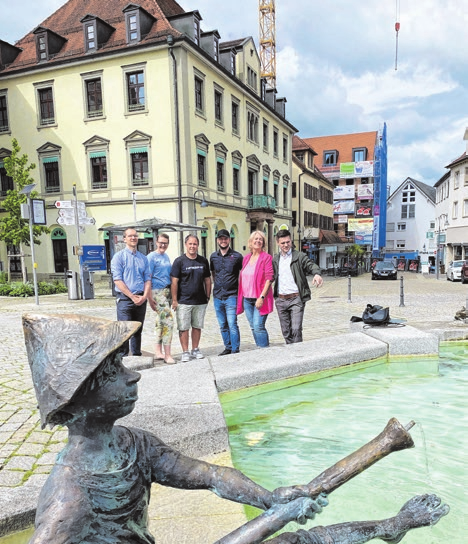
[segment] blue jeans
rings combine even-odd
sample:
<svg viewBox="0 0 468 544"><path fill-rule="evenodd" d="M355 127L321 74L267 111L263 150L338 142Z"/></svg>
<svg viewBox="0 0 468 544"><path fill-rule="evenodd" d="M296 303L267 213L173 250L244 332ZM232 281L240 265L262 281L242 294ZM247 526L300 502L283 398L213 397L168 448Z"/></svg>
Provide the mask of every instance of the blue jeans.
<svg viewBox="0 0 468 544"><path fill-rule="evenodd" d="M121 347L119 351L125 356L129 355L129 350L131 350L133 356L141 356L141 340L143 325L145 319L147 304L147 300L140 306L135 305L131 299L120 293L116 293L117 315L117 321L136 321L142 323L142 327L131 337L130 341L125 342Z"/></svg>
<svg viewBox="0 0 468 544"><path fill-rule="evenodd" d="M268 315L261 315L255 305L256 299L243 298L243 304L245 313L254 337L255 342L258 347L264 348L269 346L269 336L265 326Z"/></svg>
<svg viewBox="0 0 468 544"><path fill-rule="evenodd" d="M240 335L237 320L236 307L237 309L237 296L231 296L224 300L214 297L214 306L225 348L233 352L238 352L240 347Z"/></svg>

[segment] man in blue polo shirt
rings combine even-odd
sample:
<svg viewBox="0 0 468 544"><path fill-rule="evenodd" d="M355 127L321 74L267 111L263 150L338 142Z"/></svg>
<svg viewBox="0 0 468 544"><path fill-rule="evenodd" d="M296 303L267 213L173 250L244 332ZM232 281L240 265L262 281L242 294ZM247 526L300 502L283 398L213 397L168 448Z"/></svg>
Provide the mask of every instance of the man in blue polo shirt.
<svg viewBox="0 0 468 544"><path fill-rule="evenodd" d="M214 305L225 349L218 355L222 356L239 352L240 344L240 337L236 314L239 279L239 275L242 268L243 256L238 252L233 250L230 246L230 233L225 229L221 229L218 233L217 237L218 251L211 254L210 261L210 268L214 285L213 293L214 301Z"/></svg>
<svg viewBox="0 0 468 544"><path fill-rule="evenodd" d="M133 356L141 356L141 337L146 313L147 301L151 294L151 277L147 257L137 250L138 242L138 232L133 228L127 228L124 232L123 238L127 246L114 255L111 262L111 270L116 292L117 320L122 321L139 321L142 325L131 339L130 346L128 340L122 347L121 351L124 357L129 354L129 347Z"/></svg>

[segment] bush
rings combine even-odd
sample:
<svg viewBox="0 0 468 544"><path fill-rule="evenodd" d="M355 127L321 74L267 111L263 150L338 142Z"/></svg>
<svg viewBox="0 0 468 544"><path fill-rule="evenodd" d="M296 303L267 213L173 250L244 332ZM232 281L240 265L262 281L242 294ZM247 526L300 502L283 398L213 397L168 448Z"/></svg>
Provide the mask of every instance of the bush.
<svg viewBox="0 0 468 544"><path fill-rule="evenodd" d="M19 297L28 297L34 295L34 288L29 282L25 284L20 282L16 282L11 284L11 290L8 296Z"/></svg>
<svg viewBox="0 0 468 544"><path fill-rule="evenodd" d="M53 284L55 287L55 293L64 293L68 292L68 290L67 286L58 280L54 280Z"/></svg>
<svg viewBox="0 0 468 544"><path fill-rule="evenodd" d="M8 274L5 272L0 272L0 285L5 284L8 282Z"/></svg>
<svg viewBox="0 0 468 544"><path fill-rule="evenodd" d="M12 289L11 285L7 283L0 283L0 296L9 296Z"/></svg>

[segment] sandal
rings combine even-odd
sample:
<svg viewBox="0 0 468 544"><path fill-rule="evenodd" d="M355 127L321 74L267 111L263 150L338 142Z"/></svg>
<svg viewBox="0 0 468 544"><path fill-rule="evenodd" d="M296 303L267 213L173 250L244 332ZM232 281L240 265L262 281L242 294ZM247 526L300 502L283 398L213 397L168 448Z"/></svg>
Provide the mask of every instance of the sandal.
<svg viewBox="0 0 468 544"><path fill-rule="evenodd" d="M164 357L164 362L167 364L174 364L177 362L171 357L166 357L165 359Z"/></svg>

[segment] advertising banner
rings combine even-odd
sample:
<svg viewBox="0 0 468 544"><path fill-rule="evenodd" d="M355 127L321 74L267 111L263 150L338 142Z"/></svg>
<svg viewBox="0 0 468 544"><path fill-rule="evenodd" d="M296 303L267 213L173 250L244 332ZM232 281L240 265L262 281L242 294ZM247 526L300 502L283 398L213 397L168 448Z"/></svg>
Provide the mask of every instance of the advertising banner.
<svg viewBox="0 0 468 544"><path fill-rule="evenodd" d="M415 259L413 259L409 261L409 265L408 270L411 272L418 272L419 264L419 260Z"/></svg>
<svg viewBox="0 0 468 544"><path fill-rule="evenodd" d="M354 199L355 194L354 191L354 187L353 185L349 185L347 186L343 186L335 187L334 191L333 192L333 196L334 200L346 199Z"/></svg>
<svg viewBox="0 0 468 544"><path fill-rule="evenodd" d="M355 243L361 245L372 245L373 229L374 226L372 218L361 219L353 218L348 219L348 230L354 232Z"/></svg>
<svg viewBox="0 0 468 544"><path fill-rule="evenodd" d="M367 205L357 205L356 207L356 211L355 213L356 217L372 217L372 211L373 207L371 203Z"/></svg>
<svg viewBox="0 0 468 544"><path fill-rule="evenodd" d="M336 214L354 214L355 208L355 204L354 200L340 200L342 201L338 201L334 202L333 207L333 213Z"/></svg>
<svg viewBox="0 0 468 544"><path fill-rule="evenodd" d="M362 184L357 186L357 196L358 200L373 200L374 190L373 184L368 183L370 184Z"/></svg>
<svg viewBox="0 0 468 544"><path fill-rule="evenodd" d="M344 179L348 178L363 177L374 177L374 161L357 161L359 162L340 163L340 178Z"/></svg>

